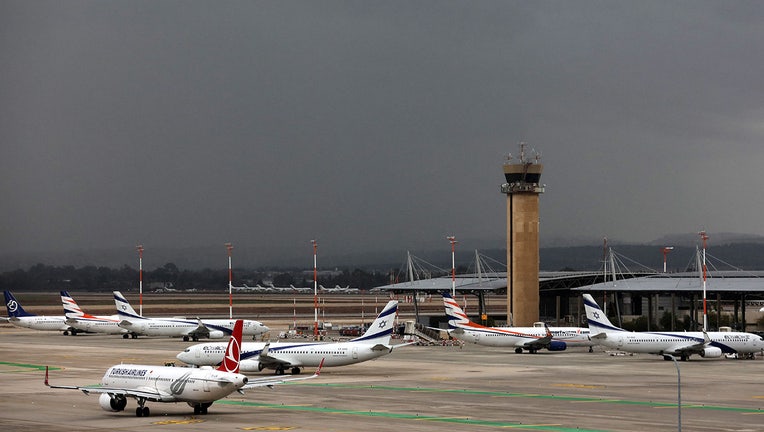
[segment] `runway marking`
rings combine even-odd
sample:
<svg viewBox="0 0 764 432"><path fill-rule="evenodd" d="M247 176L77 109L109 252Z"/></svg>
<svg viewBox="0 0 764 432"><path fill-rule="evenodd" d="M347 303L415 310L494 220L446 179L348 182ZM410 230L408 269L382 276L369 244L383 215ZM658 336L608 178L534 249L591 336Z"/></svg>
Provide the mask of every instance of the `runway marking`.
<svg viewBox="0 0 764 432"><path fill-rule="evenodd" d="M309 383L300 385L361 389L393 391L447 393L496 397L544 399L563 401L569 401L573 403L590 402L597 402L621 405L638 405L652 407L659 407L676 408L677 404L669 402L643 401L637 401L618 399L605 399L593 397L554 395L531 394L525 393L514 393L495 391L485 391L462 389L445 389L418 387L403 387L372 385L360 385L336 383L323 383L321 384ZM683 408L724 411L744 413L759 413L761 410L757 408L745 408L710 405L687 404L681 406Z"/></svg>
<svg viewBox="0 0 764 432"><path fill-rule="evenodd" d="M595 389L603 389L607 387L603 385L597 385L577 384L553 384L553 386L559 387L574 388Z"/></svg>
<svg viewBox="0 0 764 432"><path fill-rule="evenodd" d="M166 425L187 424L194 424L201 423L205 422L205 420L199 419L195 419L191 418L193 419L177 420L168 420L162 421L152 422L152 424L157 425Z"/></svg>

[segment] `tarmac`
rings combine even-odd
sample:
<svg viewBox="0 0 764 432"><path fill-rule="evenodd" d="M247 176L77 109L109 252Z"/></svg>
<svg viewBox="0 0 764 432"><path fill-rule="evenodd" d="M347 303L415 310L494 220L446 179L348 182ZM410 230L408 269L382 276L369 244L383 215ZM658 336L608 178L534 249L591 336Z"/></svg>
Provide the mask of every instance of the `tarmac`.
<svg viewBox="0 0 764 432"><path fill-rule="evenodd" d="M119 336L88 334L73 336L16 328L4 323L0 327L0 407L4 431L110 431L117 430L238 431L245 430L354 431L530 430L537 431L661 431L680 430L691 431L764 431L764 390L761 383L764 360L698 359L678 363L681 375L681 411L678 407L678 378L675 364L652 355L612 356L598 348L592 354L581 348L560 352L541 352L537 354L515 354L511 348L492 348L476 346L406 346L376 360L349 366L324 369L318 378L262 389L255 389L215 402L207 415L194 416L192 408L184 403L149 403L152 415L147 418L134 417L135 400L130 400L126 412L114 413L101 410L97 397L72 390L50 389L43 385L44 367L49 364L51 383L63 385L97 385L107 367L123 362L163 365L191 343L169 338L124 339Z"/></svg>

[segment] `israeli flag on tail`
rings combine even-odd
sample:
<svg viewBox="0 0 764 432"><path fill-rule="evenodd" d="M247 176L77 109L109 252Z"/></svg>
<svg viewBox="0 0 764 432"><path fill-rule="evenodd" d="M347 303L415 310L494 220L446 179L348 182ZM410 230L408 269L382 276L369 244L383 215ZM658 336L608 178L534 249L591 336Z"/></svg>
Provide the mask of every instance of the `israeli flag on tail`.
<svg viewBox="0 0 764 432"><path fill-rule="evenodd" d="M351 340L352 341L358 341L388 345L393 331L395 317L396 319L398 300L390 300L362 336Z"/></svg>

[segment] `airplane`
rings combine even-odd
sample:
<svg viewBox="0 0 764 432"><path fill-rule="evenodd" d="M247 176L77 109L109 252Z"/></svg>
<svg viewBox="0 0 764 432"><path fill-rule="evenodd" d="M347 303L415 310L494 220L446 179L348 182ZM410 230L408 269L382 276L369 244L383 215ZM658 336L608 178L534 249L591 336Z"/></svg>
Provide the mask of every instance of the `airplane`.
<svg viewBox="0 0 764 432"><path fill-rule="evenodd" d="M390 345L390 338L393 331L398 302L394 300L388 303L363 335L345 342L330 343L324 342L272 342L262 343L248 342L243 344L240 369L244 372L258 372L264 369L274 369L277 375L282 375L286 369L291 368L291 374L299 374L304 367L313 367L324 361L324 367L341 366L363 362L389 354L395 349L408 344ZM187 364L199 366L218 364L222 361L225 347L219 343L206 343L190 346L175 357Z"/></svg>
<svg viewBox="0 0 764 432"><path fill-rule="evenodd" d="M10 291L4 291L4 294L8 318L3 318L15 326L23 328L46 331L60 331L65 335L76 335L78 330L67 324L65 316L47 316L37 315L27 312L23 308Z"/></svg>
<svg viewBox="0 0 764 432"><path fill-rule="evenodd" d="M66 319L66 323L75 329L88 332L112 334L121 334L125 339L130 337L130 331L119 326L121 320L118 315L104 316L96 316L85 313L79 306L72 296L66 291L60 291L61 299Z"/></svg>
<svg viewBox="0 0 764 432"><path fill-rule="evenodd" d="M225 350L225 359L217 370L210 367L194 368L167 366L124 364L114 365L106 371L99 386L83 386L51 385L49 381L49 371L46 365L44 383L48 388L78 390L87 395L92 393L99 394L99 404L103 410L111 412L123 411L127 405L127 398L134 398L138 405L135 411L137 417L147 417L151 414L149 407L145 406L146 402L185 402L194 409L194 415L207 414L209 408L214 402L227 396L235 391L241 392L245 389L266 386L270 387L289 381L315 378L320 374L320 367L312 376L283 378L267 377L262 379L252 380L239 372L241 339L243 324L242 320L237 320Z"/></svg>
<svg viewBox="0 0 764 432"><path fill-rule="evenodd" d="M123 295L118 291L113 291L114 298L118 314L121 319L119 326L130 331L135 339L136 335L181 337L185 343L190 340L197 341L201 338L222 338L230 335L235 321L231 319L202 319L190 320L179 317L150 318L138 314ZM252 320L244 320L243 334L255 339L257 335L267 332L269 328L258 321Z"/></svg>
<svg viewBox="0 0 764 432"><path fill-rule="evenodd" d="M686 362L693 353L705 358L718 358L724 354L744 354L751 359L755 353L761 352L764 348L764 338L751 333L737 332L631 332L613 325L591 295L583 294L584 304L589 327L591 331L593 341L600 345L626 352L637 353L646 353L660 355L666 360L671 360L674 356Z"/></svg>
<svg viewBox="0 0 764 432"><path fill-rule="evenodd" d="M443 293L443 299L449 327L447 331L450 336L463 341L485 346L506 347L514 347L516 353L520 354L525 350L532 354L541 349L546 349L550 351L563 351L569 346L573 347L578 346L589 347L590 351L593 344L589 337L589 329L578 327L517 327L487 327L471 321L450 294Z"/></svg>

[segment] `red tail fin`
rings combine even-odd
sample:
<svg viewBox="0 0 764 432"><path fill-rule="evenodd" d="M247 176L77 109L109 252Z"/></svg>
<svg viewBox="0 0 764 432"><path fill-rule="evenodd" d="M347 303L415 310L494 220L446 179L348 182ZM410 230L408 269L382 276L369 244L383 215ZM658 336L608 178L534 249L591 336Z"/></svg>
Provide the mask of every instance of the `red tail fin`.
<svg viewBox="0 0 764 432"><path fill-rule="evenodd" d="M239 373L239 367L242 337L243 325L243 320L236 320L231 337L227 346L223 360L221 364L218 368L218 370L226 372Z"/></svg>

